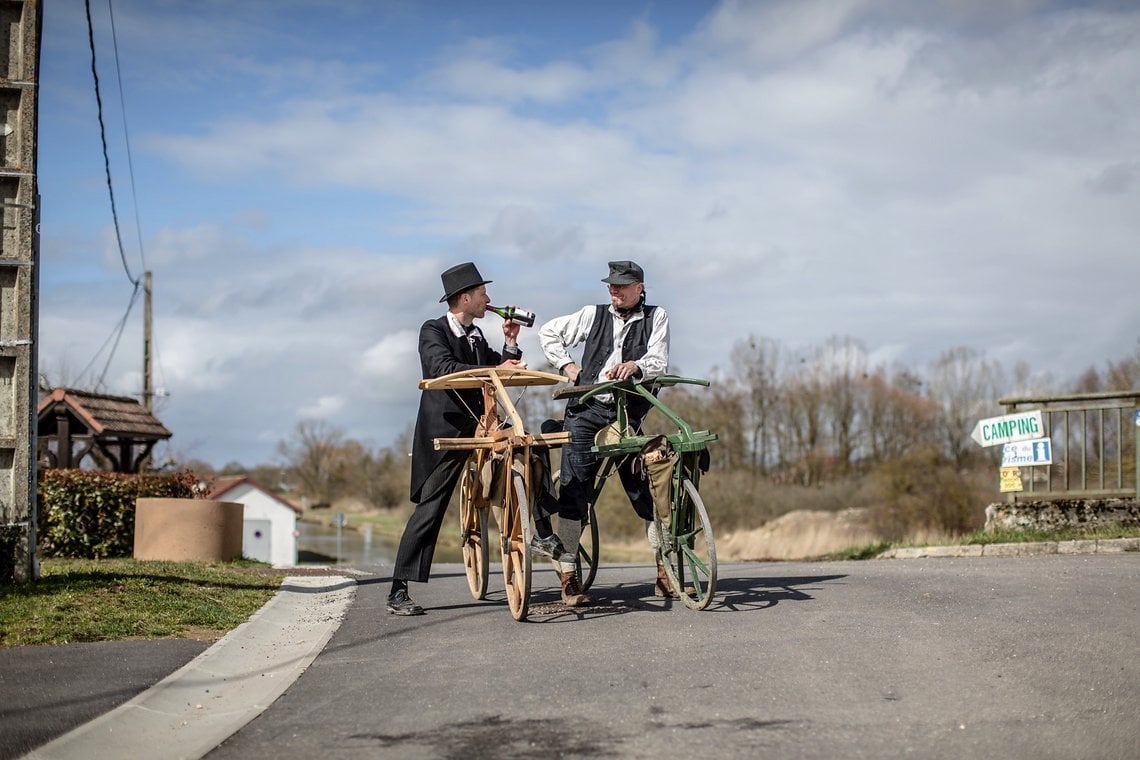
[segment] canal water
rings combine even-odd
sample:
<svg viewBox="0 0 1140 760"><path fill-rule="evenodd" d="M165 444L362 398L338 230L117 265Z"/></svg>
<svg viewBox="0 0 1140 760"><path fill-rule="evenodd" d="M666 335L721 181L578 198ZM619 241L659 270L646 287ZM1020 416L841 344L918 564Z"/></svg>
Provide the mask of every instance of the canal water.
<svg viewBox="0 0 1140 760"><path fill-rule="evenodd" d="M298 564L392 565L396 552L396 546L373 537L370 525L359 530L355 527L342 529L308 522L298 522L297 526L300 534L297 540Z"/></svg>
<svg viewBox="0 0 1140 760"><path fill-rule="evenodd" d="M398 547L396 541L373 536L370 526L344 528L339 530L335 527L299 521L297 527L300 535L297 540L298 564L331 565L340 564L352 566L363 565L381 565L392 566ZM434 559L435 562L462 562L458 536L445 525L440 535Z"/></svg>

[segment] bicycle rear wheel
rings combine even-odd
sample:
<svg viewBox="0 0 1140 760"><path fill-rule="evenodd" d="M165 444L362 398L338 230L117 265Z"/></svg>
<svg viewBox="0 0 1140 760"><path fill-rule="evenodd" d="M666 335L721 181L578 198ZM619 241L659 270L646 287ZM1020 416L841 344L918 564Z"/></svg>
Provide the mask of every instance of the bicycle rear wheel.
<svg viewBox="0 0 1140 760"><path fill-rule="evenodd" d="M530 505L522 473L512 468L508 486L512 491L505 500L502 521L502 539L501 543L503 579L508 603L514 618L520 621L525 620L528 613L532 571L532 561L528 546L531 538L531 524Z"/></svg>
<svg viewBox="0 0 1140 760"><path fill-rule="evenodd" d="M476 455L472 454L465 463L460 482L460 521L463 563L471 594L477 600L483 600L486 595L489 566L488 539L488 515L482 497L482 484Z"/></svg>
<svg viewBox="0 0 1140 760"><path fill-rule="evenodd" d="M717 575L717 564L714 538L710 519L697 489L688 478L682 478L681 489L674 497L671 525L667 526L660 519L656 520L662 560L673 588L679 592L681 600L687 607L698 610L705 609L711 601L715 590Z"/></svg>
<svg viewBox="0 0 1140 760"><path fill-rule="evenodd" d="M589 589L596 576L599 562L599 530L594 505L590 504L582 528L577 555L575 559L575 572L581 588L583 592Z"/></svg>

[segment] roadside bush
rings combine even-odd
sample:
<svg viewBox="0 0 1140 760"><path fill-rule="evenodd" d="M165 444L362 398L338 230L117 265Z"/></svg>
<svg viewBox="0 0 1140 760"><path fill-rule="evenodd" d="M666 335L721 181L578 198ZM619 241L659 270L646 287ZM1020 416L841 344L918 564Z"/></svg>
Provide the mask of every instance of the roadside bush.
<svg viewBox="0 0 1140 760"><path fill-rule="evenodd" d="M133 550L136 498L191 498L195 496L196 475L187 471L170 474L138 475L97 471L52 469L41 472L38 484L38 548L41 556L91 559L132 556Z"/></svg>
<svg viewBox="0 0 1140 760"><path fill-rule="evenodd" d="M992 498L993 478L983 478L979 471L961 470L942 460L933 451L919 452L881 464L870 475L879 492L880 501L871 509L871 527L887 540L899 540L911 533L932 530L951 535L962 535L978 530L984 525L984 507Z"/></svg>

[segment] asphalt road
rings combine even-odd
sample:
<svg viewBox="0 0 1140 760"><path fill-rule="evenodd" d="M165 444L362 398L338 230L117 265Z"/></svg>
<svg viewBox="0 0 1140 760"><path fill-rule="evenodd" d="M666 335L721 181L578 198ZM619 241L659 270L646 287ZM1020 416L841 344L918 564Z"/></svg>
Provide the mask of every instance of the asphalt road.
<svg viewBox="0 0 1140 760"><path fill-rule="evenodd" d="M717 600L703 613L652 598L650 566L603 566L592 590L600 604L579 614L556 603L554 574L538 571L530 622L514 622L503 599L500 576L492 573L490 601L472 600L458 565L438 566L429 585L412 585L413 597L429 611L424 617L399 618L385 613L385 571L360 579L355 600L332 639L298 680L262 714L206 756L209 760L243 759L616 757L819 758L1138 758L1140 745L1140 554L810 563L722 564Z"/></svg>

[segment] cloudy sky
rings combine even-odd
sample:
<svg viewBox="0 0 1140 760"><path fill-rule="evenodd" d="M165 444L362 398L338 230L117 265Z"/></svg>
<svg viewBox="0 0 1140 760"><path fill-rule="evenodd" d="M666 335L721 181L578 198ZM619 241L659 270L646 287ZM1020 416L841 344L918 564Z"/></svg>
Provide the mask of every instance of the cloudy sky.
<svg viewBox="0 0 1140 760"><path fill-rule="evenodd" d="M1064 379L1134 354L1140 332L1140 8L1133 2L834 0L577 0L572 3L352 0L90 0L95 49L123 256L119 251L104 168L84 1L45 2L40 81L39 181L42 196L41 369L52 381L136 396L142 388L142 301L138 299L116 345L115 336L144 270L153 272L158 414L173 432L172 454L213 463L266 464L301 419L319 419L372 446L389 446L413 421L419 371L415 340L420 323L441 313L439 272L458 262L476 261L497 303L517 303L547 318L605 299L606 261L631 258L644 266L650 298L671 311L673 370L702 377L728 366L733 344L751 333L801 350L840 335L863 343L873 363L922 369L948 349L967 346L1000 363ZM532 329L521 340L532 367L543 364Z"/></svg>

